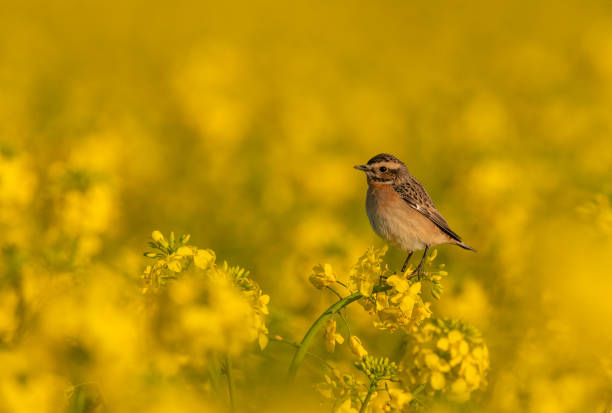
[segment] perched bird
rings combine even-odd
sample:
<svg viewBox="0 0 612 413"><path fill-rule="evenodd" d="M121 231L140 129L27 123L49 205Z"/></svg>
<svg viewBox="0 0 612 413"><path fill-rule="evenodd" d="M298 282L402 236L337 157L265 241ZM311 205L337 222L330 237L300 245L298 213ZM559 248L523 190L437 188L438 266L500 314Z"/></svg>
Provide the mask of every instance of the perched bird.
<svg viewBox="0 0 612 413"><path fill-rule="evenodd" d="M366 165L358 165L353 168L366 172L368 187L366 201L366 209L369 220L375 232L382 238L409 253L401 269L404 272L413 253L417 250L424 250L420 263L411 276L415 275L420 276L424 261L429 248L441 244L453 244L472 251L476 251L463 242L458 234L452 231L446 221L436 209L429 195L423 187L409 172L405 164L392 155L382 153L371 158Z"/></svg>

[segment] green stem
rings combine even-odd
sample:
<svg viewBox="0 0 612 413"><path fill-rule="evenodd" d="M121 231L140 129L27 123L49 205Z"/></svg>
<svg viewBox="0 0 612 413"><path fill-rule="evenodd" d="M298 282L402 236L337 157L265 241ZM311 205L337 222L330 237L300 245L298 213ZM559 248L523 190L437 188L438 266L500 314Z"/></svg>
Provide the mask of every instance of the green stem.
<svg viewBox="0 0 612 413"><path fill-rule="evenodd" d="M290 381L294 379L301 364L315 335L323 326L326 321L341 309L358 300L365 296L360 292L355 292L348 296L341 299L331 306L324 312L319 317L313 324L307 332L301 342L294 356L290 366L288 376ZM392 287L385 285L374 287L373 293L384 291L389 289Z"/></svg>
<svg viewBox="0 0 612 413"><path fill-rule="evenodd" d="M350 328L346 319L342 311L338 311L338 314L342 320L348 332L348 335L351 336ZM325 287L329 290L340 299L344 299L343 298L336 290L329 286Z"/></svg>
<svg viewBox="0 0 612 413"><path fill-rule="evenodd" d="M364 296L360 292L356 292L338 301L327 309L313 324L307 332L301 342L294 356L289 369L289 379L292 380L295 378L297 371L306 354L311 343L316 334L323 326L326 321L334 314L349 304L362 298Z"/></svg>
<svg viewBox="0 0 612 413"><path fill-rule="evenodd" d="M367 395L366 396L359 411L359 413L363 413L365 412L373 392L376 386L376 384L373 380L370 384Z"/></svg>
<svg viewBox="0 0 612 413"><path fill-rule="evenodd" d="M235 387L232 370L232 364L231 359L228 354L226 357L226 362L225 371L227 379L230 405L231 412L235 412Z"/></svg>
<svg viewBox="0 0 612 413"><path fill-rule="evenodd" d="M310 356L317 360L331 371L335 368L334 367L321 357L313 353L307 351L306 355ZM271 338L270 341L273 341L289 345L297 349L298 348L300 347L300 344L281 339Z"/></svg>

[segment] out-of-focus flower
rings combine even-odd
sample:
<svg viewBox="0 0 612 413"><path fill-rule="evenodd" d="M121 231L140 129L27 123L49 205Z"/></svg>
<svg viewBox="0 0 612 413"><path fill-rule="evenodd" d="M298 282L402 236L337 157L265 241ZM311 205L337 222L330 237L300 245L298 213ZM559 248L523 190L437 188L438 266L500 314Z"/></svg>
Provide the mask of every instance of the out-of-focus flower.
<svg viewBox="0 0 612 413"><path fill-rule="evenodd" d="M324 332L325 340L325 345L328 352L334 352L336 343L341 344L344 342L344 338L340 334L336 333L336 321L332 319L328 319L326 323Z"/></svg>
<svg viewBox="0 0 612 413"><path fill-rule="evenodd" d="M413 399L412 393L399 388L392 388L388 391L390 399L385 410L390 412L395 411L402 411Z"/></svg>
<svg viewBox="0 0 612 413"><path fill-rule="evenodd" d="M335 409L334 408L334 413L358 413L358 411L356 408L352 407L351 399L347 399L339 406Z"/></svg>
<svg viewBox="0 0 612 413"><path fill-rule="evenodd" d="M609 197L602 194L597 194L593 199L580 205L577 209L578 213L582 215L587 220L592 222L605 233L608 234L612 231L612 207L610 203Z"/></svg>
<svg viewBox="0 0 612 413"><path fill-rule="evenodd" d="M488 351L478 331L473 327L457 320L433 318L423 325L413 336L415 342L412 353L406 355L402 367L409 382L413 385L425 385L428 392L432 394L438 392L448 393L451 398L458 400L467 400L472 392L486 387L486 377L489 367Z"/></svg>
<svg viewBox="0 0 612 413"><path fill-rule="evenodd" d="M5 349L0 349L0 362L3 366L0 370L0 395L3 411L23 413L30 412L38 412L51 413L57 411L57 407L65 403L65 396L63 391L65 387L65 379L53 371L49 358L40 358L40 352L28 346L22 345L21 347L13 350Z"/></svg>
<svg viewBox="0 0 612 413"><path fill-rule="evenodd" d="M323 265L319 264L313 267L313 272L310 276L309 279L312 285L319 289L322 289L336 282L336 277L330 264L325 264Z"/></svg>
<svg viewBox="0 0 612 413"><path fill-rule="evenodd" d="M14 153L8 154L0 150L0 175L3 179L0 179L0 206L24 207L32 200L37 180L31 165L31 161L28 156Z"/></svg>
<svg viewBox="0 0 612 413"><path fill-rule="evenodd" d="M194 264L198 267L202 269L206 269L210 266L214 264L216 256L213 250L207 249L198 249L194 256L193 261L194 259Z"/></svg>
<svg viewBox="0 0 612 413"><path fill-rule="evenodd" d="M142 291L160 299L157 306L152 307L157 313L154 318L164 324L162 338L166 344L183 350L197 358L206 351L223 352L234 354L240 353L251 343L256 341L262 350L268 343L268 332L265 322L270 299L250 277L248 272L238 267L231 267L226 263L219 265L215 263L216 257L213 251L188 245L189 236L181 236L177 240L172 232L168 242L160 232L154 231L152 236L154 242L150 245L159 251L144 253L147 257L155 259L154 264L146 267L142 277L144 287ZM162 289L167 284L168 290Z"/></svg>
<svg viewBox="0 0 612 413"><path fill-rule="evenodd" d="M19 297L17 291L11 288L0 288L0 344L5 344L11 342L15 336L19 323L18 309L19 303Z"/></svg>

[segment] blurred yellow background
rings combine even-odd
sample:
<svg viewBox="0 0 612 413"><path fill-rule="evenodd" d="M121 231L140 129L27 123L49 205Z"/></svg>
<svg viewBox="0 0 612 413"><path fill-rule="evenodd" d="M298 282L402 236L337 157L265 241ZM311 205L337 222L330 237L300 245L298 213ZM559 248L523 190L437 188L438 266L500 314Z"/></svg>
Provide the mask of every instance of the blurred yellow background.
<svg viewBox="0 0 612 413"><path fill-rule="evenodd" d="M271 298L268 330L297 342L315 317L334 299L311 288L307 280L313 265L327 261L343 274L370 244L383 245L370 228L364 210L365 178L351 167L383 151L398 156L427 189L452 228L480 252L474 254L452 247L440 247L438 261L448 264L444 295L433 307L438 314L462 318L479 327L490 349L489 387L466 404L433 404L432 411L535 412L609 411L612 407L612 274L608 261L612 256L612 11L609 2L399 2L307 2L255 1L210 3L181 0L167 4L138 1L2 1L0 16L0 288L0 412L66 412L69 386L92 382L108 411L203 411L196 378L159 387L153 378L141 376L140 354L148 345L137 340L138 309L126 305L125 291L136 288L147 259L141 256L152 229L192 234L193 244L215 250L218 258L246 268ZM298 392L284 389L284 376L292 349L272 342L264 353L239 361L237 383L245 411L287 411L298 407L315 412L321 402L309 381ZM356 327L371 347L385 351L392 345L365 322ZM386 259L392 268L401 266L404 254L392 248ZM81 344L66 347L61 334L81 336ZM351 313L357 320L366 316L356 307Z"/></svg>

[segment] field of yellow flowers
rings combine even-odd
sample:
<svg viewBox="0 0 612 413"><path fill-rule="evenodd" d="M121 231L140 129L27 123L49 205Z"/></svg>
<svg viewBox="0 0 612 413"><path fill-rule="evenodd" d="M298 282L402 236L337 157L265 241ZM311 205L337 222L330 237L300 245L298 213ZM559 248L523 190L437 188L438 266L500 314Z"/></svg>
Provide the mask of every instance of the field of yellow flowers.
<svg viewBox="0 0 612 413"><path fill-rule="evenodd" d="M0 413L171 412L612 412L612 205L612 7L605 1L424 2L192 1L5 1L0 5ZM478 253L444 245L431 254L420 279L399 273L405 254L374 236L364 211L365 178L351 167L382 151L397 155L427 188L441 213Z"/></svg>

